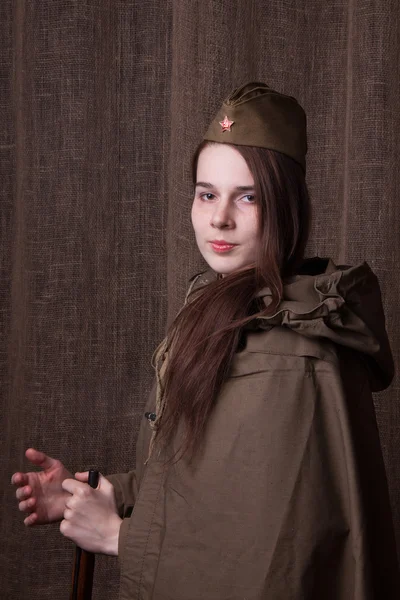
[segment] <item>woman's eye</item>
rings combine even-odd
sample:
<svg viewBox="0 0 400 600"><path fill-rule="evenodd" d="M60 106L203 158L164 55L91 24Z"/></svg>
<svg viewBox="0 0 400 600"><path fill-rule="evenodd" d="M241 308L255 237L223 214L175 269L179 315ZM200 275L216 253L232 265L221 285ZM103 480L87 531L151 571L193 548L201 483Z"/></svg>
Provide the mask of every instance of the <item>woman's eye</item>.
<svg viewBox="0 0 400 600"><path fill-rule="evenodd" d="M212 200L214 198L214 194L210 193L203 193L205 194L201 194L201 198L205 200Z"/></svg>
<svg viewBox="0 0 400 600"><path fill-rule="evenodd" d="M243 197L243 200L247 203L253 203L255 200L255 196L253 195L247 195Z"/></svg>

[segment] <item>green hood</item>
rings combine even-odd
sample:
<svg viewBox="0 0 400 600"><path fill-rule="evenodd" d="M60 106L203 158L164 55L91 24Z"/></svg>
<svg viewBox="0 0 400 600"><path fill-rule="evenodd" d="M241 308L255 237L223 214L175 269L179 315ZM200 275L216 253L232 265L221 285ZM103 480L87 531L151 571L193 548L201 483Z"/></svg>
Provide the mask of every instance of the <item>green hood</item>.
<svg viewBox="0 0 400 600"><path fill-rule="evenodd" d="M394 375L394 364L386 329L380 289L378 280L366 261L356 266L336 265L331 259L315 257L306 260L298 274L290 278L284 286L284 295L278 311L273 316L257 319L260 328L268 328L276 325L287 327L306 337L327 339L335 343L355 350L364 355L369 374L370 384L372 391L381 391L390 385ZM270 303L271 291L266 287L257 294L264 299L266 306Z"/></svg>
<svg viewBox="0 0 400 600"><path fill-rule="evenodd" d="M267 317L258 318L249 325L249 329L268 329L275 326L287 327L301 335L311 338L331 341L339 345L348 347L361 353L368 371L371 390L375 392L383 390L389 386L394 376L394 364L386 329L380 289L378 280L366 261L356 266L337 265L329 258L314 257L306 259L297 274L289 278L284 285L283 299L276 313ZM208 283L217 276L213 271L209 270L195 277L193 290ZM271 292L267 286L256 295L263 298L267 306L270 302Z"/></svg>

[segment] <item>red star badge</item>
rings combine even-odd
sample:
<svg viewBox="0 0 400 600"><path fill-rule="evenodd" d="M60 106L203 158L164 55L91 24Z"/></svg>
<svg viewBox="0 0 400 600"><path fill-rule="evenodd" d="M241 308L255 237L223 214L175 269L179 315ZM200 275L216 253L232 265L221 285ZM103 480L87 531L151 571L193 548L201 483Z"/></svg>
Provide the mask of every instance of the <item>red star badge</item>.
<svg viewBox="0 0 400 600"><path fill-rule="evenodd" d="M222 128L222 132L229 131L231 131L231 127L234 123L234 121L230 121L228 117L229 116L225 116L223 121L219 122Z"/></svg>

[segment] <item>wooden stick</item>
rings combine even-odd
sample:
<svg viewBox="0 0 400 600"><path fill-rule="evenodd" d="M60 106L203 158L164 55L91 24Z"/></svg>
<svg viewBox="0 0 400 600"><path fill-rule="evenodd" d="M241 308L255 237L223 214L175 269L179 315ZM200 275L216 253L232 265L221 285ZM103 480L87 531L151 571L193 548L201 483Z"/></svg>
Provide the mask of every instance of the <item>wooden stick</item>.
<svg viewBox="0 0 400 600"><path fill-rule="evenodd" d="M91 600L92 596L93 579L95 556L93 553L84 550L77 546L75 549L74 560L74 565L72 577L72 588L70 596L70 600ZM97 488L99 477L99 472L95 470L89 470L88 484L93 488Z"/></svg>

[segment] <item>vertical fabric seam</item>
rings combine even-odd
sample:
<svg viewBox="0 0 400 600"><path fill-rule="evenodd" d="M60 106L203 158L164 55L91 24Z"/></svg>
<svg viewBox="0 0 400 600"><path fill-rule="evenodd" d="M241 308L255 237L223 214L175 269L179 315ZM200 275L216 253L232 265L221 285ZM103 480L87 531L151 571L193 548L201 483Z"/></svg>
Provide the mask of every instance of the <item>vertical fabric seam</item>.
<svg viewBox="0 0 400 600"><path fill-rule="evenodd" d="M154 502L150 525L149 526L147 538L145 544L144 552L142 556L139 584L138 587L138 600L140 599L140 595L143 583L143 576L145 560L148 553L148 548L149 540L151 535L156 512L158 505L160 497L162 487L163 487L166 469L166 466L164 465L158 489L156 498ZM153 590L154 588L155 580L153 584Z"/></svg>
<svg viewBox="0 0 400 600"><path fill-rule="evenodd" d="M12 93L15 101L14 118L14 134L15 138L14 155L14 171L15 179L13 187L13 237L11 251L10 313L10 323L8 347L8 368L10 376L10 397L19 398L21 390L25 385L26 363L25 359L27 330L25 320L24 305L29 304L29 291L27 290L25 272L26 268L26 231L24 197L26 142L26 136L24 114L24 101L26 81L25 48L25 2L16 2L13 6L13 38L14 48ZM21 306L23 316L21 321Z"/></svg>
<svg viewBox="0 0 400 600"><path fill-rule="evenodd" d="M340 262L345 262L347 258L347 224L349 203L350 183L350 160L349 156L350 152L352 91L353 79L352 65L353 43L353 17L354 7L353 0L348 0L347 27L347 50L346 73L346 97L345 120L344 160L343 191L342 225L339 256L340 256Z"/></svg>

